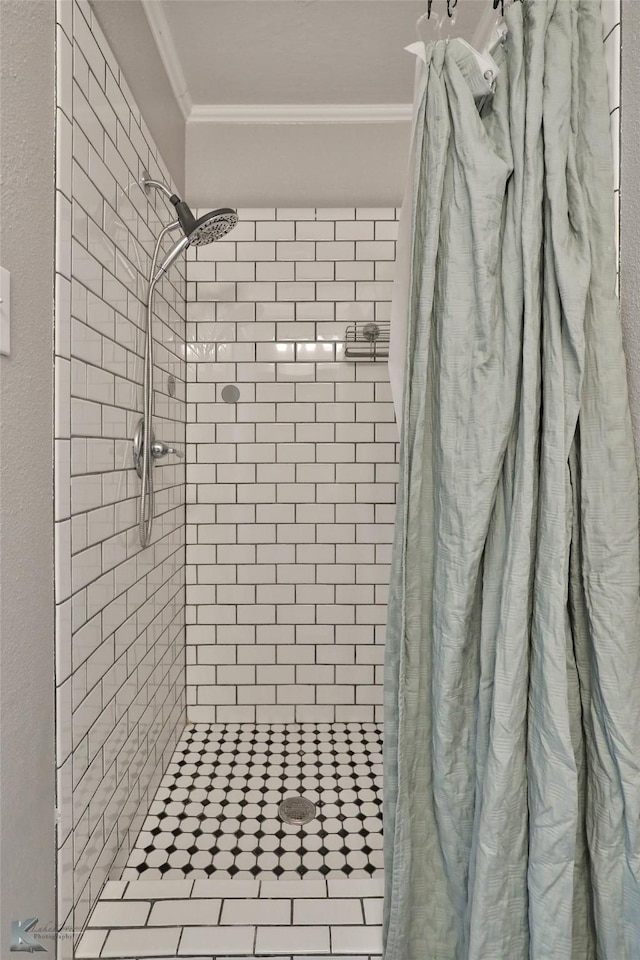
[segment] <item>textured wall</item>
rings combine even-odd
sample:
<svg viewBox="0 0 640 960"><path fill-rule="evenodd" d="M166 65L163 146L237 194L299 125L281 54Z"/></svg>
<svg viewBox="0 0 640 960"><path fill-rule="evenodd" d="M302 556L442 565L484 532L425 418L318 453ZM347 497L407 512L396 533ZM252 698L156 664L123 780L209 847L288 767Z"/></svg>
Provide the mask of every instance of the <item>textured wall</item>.
<svg viewBox="0 0 640 960"><path fill-rule="evenodd" d="M397 224L395 208L293 209L240 210L241 222L227 241L201 248L188 263L188 480L187 537L188 702L190 719L228 721L296 721L372 720L379 710L388 566L394 514L397 441L386 363L345 362L342 347L347 322L388 319ZM223 402L221 390L232 382L238 385L241 399L234 405Z"/></svg>
<svg viewBox="0 0 640 960"><path fill-rule="evenodd" d="M141 551L137 526L138 479L131 465L131 439L140 414L146 280L155 236L170 214L158 193L147 199L137 182L146 166L158 180L169 177L88 3L59 0L57 7L55 434L57 769L60 812L59 843L59 920L79 931L119 850L123 862L180 732L184 716L184 467L173 459L156 470L156 523L152 545ZM164 440L184 444L184 264L161 282L154 321L156 434ZM176 378L175 399L169 395L168 374Z"/></svg>
<svg viewBox="0 0 640 960"><path fill-rule="evenodd" d="M2 740L0 768L0 954L8 956L11 921L37 916L41 925L55 922L54 873L54 827L53 630L52 389L54 89L54 7L47 1L4 0L0 5L0 264L11 272L12 356L0 358L0 508L2 516L0 567L0 729ZM51 956L55 946L48 939L45 944Z"/></svg>

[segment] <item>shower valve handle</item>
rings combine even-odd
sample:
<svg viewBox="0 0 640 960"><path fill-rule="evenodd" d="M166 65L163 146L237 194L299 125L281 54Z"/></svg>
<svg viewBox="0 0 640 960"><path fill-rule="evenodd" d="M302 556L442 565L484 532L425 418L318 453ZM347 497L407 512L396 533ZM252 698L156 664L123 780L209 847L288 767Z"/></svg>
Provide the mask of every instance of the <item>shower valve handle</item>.
<svg viewBox="0 0 640 960"><path fill-rule="evenodd" d="M165 443L161 441L154 441L151 446L151 453L154 459L158 459L170 454L174 455L182 459L184 458L184 452L175 448L169 446Z"/></svg>

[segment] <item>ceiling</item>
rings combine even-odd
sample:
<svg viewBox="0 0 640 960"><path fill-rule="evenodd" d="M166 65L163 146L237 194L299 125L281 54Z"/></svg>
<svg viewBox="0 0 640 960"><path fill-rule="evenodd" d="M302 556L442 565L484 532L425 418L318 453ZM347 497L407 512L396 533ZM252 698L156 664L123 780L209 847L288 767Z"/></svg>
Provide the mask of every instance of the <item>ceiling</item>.
<svg viewBox="0 0 640 960"><path fill-rule="evenodd" d="M183 150L186 190L191 202L202 206L225 197L227 206L338 206L399 204L402 198L408 154L415 59L403 49L419 37L415 22L426 13L427 0L90 0L135 95L147 97L139 107L154 120L149 125L164 157ZM494 17L491 0L459 0L453 22L446 16L446 0L433 0L433 14L420 31L426 41L453 33L473 41L479 21ZM173 118L170 136L157 114L163 108ZM175 113L183 117L181 144L176 136ZM144 13L142 27L133 9ZM149 87L160 92L154 102ZM155 73L163 66L162 84Z"/></svg>
<svg viewBox="0 0 640 960"><path fill-rule="evenodd" d="M247 0L153 0L163 13L193 104L320 104L409 103L412 98L414 63L402 48L416 39L416 20L424 13L426 0Z"/></svg>

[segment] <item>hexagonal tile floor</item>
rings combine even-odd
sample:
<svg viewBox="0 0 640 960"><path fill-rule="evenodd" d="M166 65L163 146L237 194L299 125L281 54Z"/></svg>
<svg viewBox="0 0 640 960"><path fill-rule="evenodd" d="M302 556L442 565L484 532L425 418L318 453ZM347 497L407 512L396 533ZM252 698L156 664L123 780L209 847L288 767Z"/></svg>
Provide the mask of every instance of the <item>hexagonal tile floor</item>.
<svg viewBox="0 0 640 960"><path fill-rule="evenodd" d="M380 726L370 723L303 724L197 724L186 727L122 875L122 880L206 878L269 879L369 878L382 869L382 734ZM279 805L286 796L304 795L317 806L317 817L303 826L282 823L278 816Z"/></svg>

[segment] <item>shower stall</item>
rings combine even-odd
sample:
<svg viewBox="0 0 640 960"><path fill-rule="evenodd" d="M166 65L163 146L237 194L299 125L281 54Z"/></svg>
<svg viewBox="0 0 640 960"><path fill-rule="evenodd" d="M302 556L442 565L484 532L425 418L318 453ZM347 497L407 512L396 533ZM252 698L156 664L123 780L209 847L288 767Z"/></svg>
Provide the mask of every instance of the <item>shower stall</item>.
<svg viewBox="0 0 640 960"><path fill-rule="evenodd" d="M97 5L83 0L56 0L55 385L55 601L57 949L60 960L104 958L310 956L380 958L382 917L382 682L386 609L396 496L398 437L385 358L400 209L390 203L322 205L309 193L308 205L242 206L211 177L192 214L166 165L96 16ZM367 143L371 127L410 122L411 65L403 103L380 103L370 112L339 103L331 121L342 137L349 110L358 114L355 140ZM298 114L288 106L279 133L286 144ZM401 3L411 30L425 3ZM605 43L619 50L619 17L614 16ZM202 131L196 103L188 122L195 141ZM323 116L324 104L309 103L312 117ZM159 2L146 12L156 27Z"/></svg>
<svg viewBox="0 0 640 960"><path fill-rule="evenodd" d="M387 325L398 213L394 207L190 209L180 198L90 5L63 0L57 2L57 113L55 390L58 920L60 957L116 957L335 954L374 956L380 952L382 844L381 715L384 625L395 494L397 436L382 349L358 362L344 356L345 330Z"/></svg>

